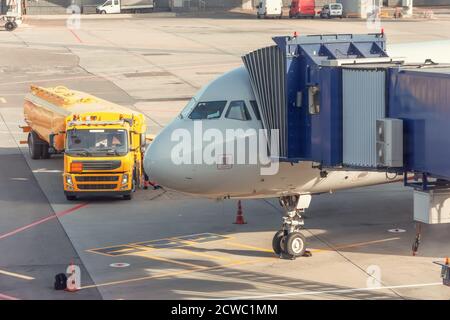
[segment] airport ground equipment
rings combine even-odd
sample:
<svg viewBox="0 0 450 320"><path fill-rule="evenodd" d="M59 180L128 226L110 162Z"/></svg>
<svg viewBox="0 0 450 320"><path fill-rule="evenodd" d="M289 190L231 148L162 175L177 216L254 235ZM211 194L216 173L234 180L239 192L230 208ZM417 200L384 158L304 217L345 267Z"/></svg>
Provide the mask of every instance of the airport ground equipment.
<svg viewBox="0 0 450 320"><path fill-rule="evenodd" d="M96 7L96 13L103 14L126 13L150 12L154 10L154 0L106 0L104 3Z"/></svg>
<svg viewBox="0 0 450 320"><path fill-rule="evenodd" d="M12 31L16 29L22 22L22 8L20 4L20 1L8 0L7 0L6 5L8 9L5 15L0 15L0 24L3 23L3 27L4 27L6 31Z"/></svg>
<svg viewBox="0 0 450 320"><path fill-rule="evenodd" d="M146 142L146 126L144 114L85 93L64 87L44 88L36 86L31 86L31 92L26 95L24 105L24 118L27 126L23 127L24 131L28 133L28 145L31 159L47 159L53 154L64 153L64 171L63 178L65 194L68 200L73 200L82 195L121 195L125 199L131 199L133 193L137 187L143 186L144 174L142 163L142 156Z"/></svg>
<svg viewBox="0 0 450 320"><path fill-rule="evenodd" d="M271 139L270 130L279 130L279 160L289 162L309 161L326 177L327 170L349 170L385 172L387 176L404 176L404 185L414 187L414 220L428 223L450 223L450 66L431 61L419 61L415 64L406 64L401 57L389 57L386 51L386 34L382 33L358 35L350 34L291 36L273 37L275 45L259 49L243 56L244 63L249 73L250 81L258 103L264 128L268 130L269 143ZM282 229L286 236L302 227L301 211L310 203L298 205L307 195L292 195L290 199L283 199L286 216Z"/></svg>

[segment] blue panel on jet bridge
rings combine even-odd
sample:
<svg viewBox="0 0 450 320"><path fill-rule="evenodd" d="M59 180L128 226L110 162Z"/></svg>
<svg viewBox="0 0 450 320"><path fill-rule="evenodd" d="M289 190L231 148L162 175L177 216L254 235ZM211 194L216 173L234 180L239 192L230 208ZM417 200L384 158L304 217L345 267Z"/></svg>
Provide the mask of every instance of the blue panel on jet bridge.
<svg viewBox="0 0 450 320"><path fill-rule="evenodd" d="M450 180L450 67L444 68L438 66L418 69L391 69L389 80L389 106L388 117L397 118L404 120L404 163L406 170L427 173L435 177Z"/></svg>
<svg viewBox="0 0 450 320"><path fill-rule="evenodd" d="M329 35L311 35L288 37L274 37L273 39L286 58L286 86L286 123L285 134L287 138L287 154L283 154L283 160L292 161L303 160L319 162L327 166L333 166L342 163L342 133L341 76L339 68L324 68L321 63L326 60L387 57L386 48L386 39L384 34L331 34ZM308 109L309 101L308 89L313 86L320 86L320 113L311 115Z"/></svg>

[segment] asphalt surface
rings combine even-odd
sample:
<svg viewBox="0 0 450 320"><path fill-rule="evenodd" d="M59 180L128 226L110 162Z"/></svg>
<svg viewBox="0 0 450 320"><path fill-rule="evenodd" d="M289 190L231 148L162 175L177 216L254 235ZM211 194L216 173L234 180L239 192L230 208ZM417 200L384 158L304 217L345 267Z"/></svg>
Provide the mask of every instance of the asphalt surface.
<svg viewBox="0 0 450 320"><path fill-rule="evenodd" d="M292 261L279 259L270 251L272 236L280 226L282 213L275 199L242 201L246 225L235 225L236 201L217 202L160 190L139 190L132 202L113 199L82 199L76 202L67 202L62 191L62 158L57 156L49 160L30 160L26 146L19 143L27 138L18 127L23 121L22 110L23 98L32 83L47 86L65 85L136 109L146 114L150 133L157 133L174 117L199 88L220 74L241 64L241 54L272 43L271 36L291 34L296 30L302 33L353 32L372 32L364 22L342 21L279 20L263 21L245 18L146 18L137 19L91 20L82 21L80 30L68 30L63 21L29 21L12 34L0 31L0 299L186 299L209 298L368 299L450 299L450 289L440 284L440 269L432 263L449 255L449 225L424 226L419 256L411 257L411 245L416 232L412 217L412 191L396 184L315 196L307 213L305 234L313 256ZM449 20L422 22L388 22L384 25L390 43L450 39ZM82 290L72 293L52 290L54 275L65 270L71 262L82 268ZM401 229L406 232L392 233L390 229Z"/></svg>

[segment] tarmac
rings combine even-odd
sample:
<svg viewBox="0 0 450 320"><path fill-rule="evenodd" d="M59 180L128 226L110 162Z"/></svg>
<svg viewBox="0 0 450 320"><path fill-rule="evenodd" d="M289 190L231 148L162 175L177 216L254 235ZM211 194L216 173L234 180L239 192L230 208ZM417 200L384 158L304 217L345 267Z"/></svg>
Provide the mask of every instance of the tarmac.
<svg viewBox="0 0 450 320"><path fill-rule="evenodd" d="M411 255L411 246L415 236L415 225L412 218L412 191L398 183L314 196L307 213L305 234L312 257L284 260L274 255L271 248L272 236L281 224L282 211L276 199L244 200L243 206L245 225L233 224L237 209L235 200L212 201L163 190L139 190L132 201L107 198L88 198L73 202L66 201L62 189L63 157L55 156L48 160L31 160L26 145L20 143L27 138L18 126L23 124L23 98L32 83L47 87L61 85L84 91L143 112L148 117L149 133L156 134L175 117L197 90L220 74L240 65L243 53L272 44L271 36L298 34L377 32L365 22L350 20L259 20L250 16L241 17L222 15L195 17L158 17L145 16L108 19L83 19L79 29L68 29L65 20L30 19L12 33L0 30L0 299L368 299L450 299L450 288L441 285L440 268L432 261L441 261L450 254L450 225L423 225L421 245L417 256ZM450 19L382 22L389 43L399 43L450 39ZM72 263L81 267L82 289L74 293L53 290L54 275L64 271Z"/></svg>

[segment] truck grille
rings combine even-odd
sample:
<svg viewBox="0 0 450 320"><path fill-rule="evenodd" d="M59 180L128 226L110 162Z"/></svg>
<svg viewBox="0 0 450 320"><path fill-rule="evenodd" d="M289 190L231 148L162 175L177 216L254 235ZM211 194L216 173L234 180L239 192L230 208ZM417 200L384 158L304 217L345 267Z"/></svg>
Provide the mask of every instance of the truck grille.
<svg viewBox="0 0 450 320"><path fill-rule="evenodd" d="M119 180L119 176L76 176L75 178L77 182L87 182L106 181L117 181Z"/></svg>
<svg viewBox="0 0 450 320"><path fill-rule="evenodd" d="M81 163L83 166L83 170L89 170L93 171L100 170L113 170L119 168L121 165L121 161L117 160L113 160L109 161L74 161L74 163Z"/></svg>
<svg viewBox="0 0 450 320"><path fill-rule="evenodd" d="M78 184L78 189L85 190L111 190L116 188L117 186L117 184Z"/></svg>

